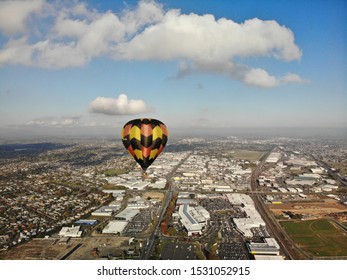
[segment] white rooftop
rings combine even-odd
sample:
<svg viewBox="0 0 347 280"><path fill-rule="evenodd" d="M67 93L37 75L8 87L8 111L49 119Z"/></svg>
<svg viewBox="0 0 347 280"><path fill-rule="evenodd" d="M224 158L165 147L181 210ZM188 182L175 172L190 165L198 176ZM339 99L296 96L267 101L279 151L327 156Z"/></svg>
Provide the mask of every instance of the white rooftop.
<svg viewBox="0 0 347 280"><path fill-rule="evenodd" d="M59 235L59 236L64 237L80 237L82 235L82 231L80 231L80 226L73 226L71 227L64 227L60 230Z"/></svg>
<svg viewBox="0 0 347 280"><path fill-rule="evenodd" d="M107 226L103 229L102 233L114 234L121 233L122 233L124 229L128 223L127 221L121 221L117 220L119 221L110 221Z"/></svg>

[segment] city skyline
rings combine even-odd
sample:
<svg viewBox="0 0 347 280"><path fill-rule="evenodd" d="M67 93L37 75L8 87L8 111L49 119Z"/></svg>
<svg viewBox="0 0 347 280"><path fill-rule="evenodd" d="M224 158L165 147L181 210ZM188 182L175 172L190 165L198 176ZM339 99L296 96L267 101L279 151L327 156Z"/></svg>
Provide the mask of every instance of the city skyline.
<svg viewBox="0 0 347 280"><path fill-rule="evenodd" d="M325 133L320 128L345 132L347 127L346 38L346 1L327 1L240 1L226 2L204 1L198 6L192 1L134 1L114 2L76 1L72 2L54 1L4 1L0 3L0 128L7 136L76 134L119 134L122 126L130 119L149 116L163 121L173 132L189 132L194 128L201 132L228 128L245 129L277 128L304 131L308 128Z"/></svg>

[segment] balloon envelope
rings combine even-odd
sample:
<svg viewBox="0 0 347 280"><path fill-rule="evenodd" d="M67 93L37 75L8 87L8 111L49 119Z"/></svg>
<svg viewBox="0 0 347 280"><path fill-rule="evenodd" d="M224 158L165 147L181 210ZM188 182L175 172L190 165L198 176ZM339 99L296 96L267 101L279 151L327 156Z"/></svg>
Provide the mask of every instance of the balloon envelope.
<svg viewBox="0 0 347 280"><path fill-rule="evenodd" d="M168 131L166 126L160 121L155 119L144 118L142 119L135 119L130 121L125 124L122 130L122 141L125 147L128 151L140 165L144 171L152 164L157 157L163 150L166 144L168 137Z"/></svg>

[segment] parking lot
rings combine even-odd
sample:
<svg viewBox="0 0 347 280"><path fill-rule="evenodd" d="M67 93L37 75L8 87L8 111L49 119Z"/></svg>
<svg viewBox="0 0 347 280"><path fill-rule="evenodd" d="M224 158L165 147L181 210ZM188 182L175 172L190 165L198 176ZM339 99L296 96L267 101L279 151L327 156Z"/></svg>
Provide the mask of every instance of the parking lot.
<svg viewBox="0 0 347 280"><path fill-rule="evenodd" d="M123 234L127 236L145 232L148 228L152 220L153 216L157 215L158 207L151 206L151 207L143 209L140 210L140 213L135 216L128 224L124 230Z"/></svg>
<svg viewBox="0 0 347 280"><path fill-rule="evenodd" d="M221 242L218 247L218 251L219 259L224 260L243 260L248 259L247 253L246 255L245 253L245 249L243 244L239 242L227 242L229 243Z"/></svg>
<svg viewBox="0 0 347 280"><path fill-rule="evenodd" d="M226 199L220 198L205 198L200 200L200 205L202 205L206 210L210 212L215 211L221 211L234 209L230 202Z"/></svg>
<svg viewBox="0 0 347 280"><path fill-rule="evenodd" d="M230 217L225 216L220 223L220 229L222 240L219 244L218 249L218 255L220 259L225 260L240 260L249 259L247 250L242 236L237 230Z"/></svg>
<svg viewBox="0 0 347 280"><path fill-rule="evenodd" d="M193 260L197 259L195 251L196 253L197 248L195 244L184 242L164 242L163 246L162 247L161 256L160 258L164 260Z"/></svg>

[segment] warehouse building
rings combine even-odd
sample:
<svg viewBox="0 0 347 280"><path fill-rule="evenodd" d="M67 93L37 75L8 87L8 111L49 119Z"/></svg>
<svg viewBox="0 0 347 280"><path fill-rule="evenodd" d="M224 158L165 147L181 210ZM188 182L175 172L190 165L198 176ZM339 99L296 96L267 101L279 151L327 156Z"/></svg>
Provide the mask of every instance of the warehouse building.
<svg viewBox="0 0 347 280"><path fill-rule="evenodd" d="M281 153L274 152L270 153L270 154L266 160L267 163L277 163L278 161L281 157Z"/></svg>
<svg viewBox="0 0 347 280"><path fill-rule="evenodd" d="M137 209L130 208L126 208L115 216L115 219L120 220L127 221L131 221L140 211Z"/></svg>
<svg viewBox="0 0 347 280"><path fill-rule="evenodd" d="M94 216L104 216L109 217L113 215L113 213L119 209L119 206L103 206L91 213L93 217Z"/></svg>
<svg viewBox="0 0 347 280"><path fill-rule="evenodd" d="M247 217L245 218L234 218L233 221L241 234L248 238L252 238L253 236L252 228L257 228L261 226L265 226L265 223L258 212L255 208L254 203L250 196L243 194L228 194L227 197L231 204L235 206L240 206L245 213Z"/></svg>
<svg viewBox="0 0 347 280"><path fill-rule="evenodd" d="M210 214L209 213L204 207L200 206L196 207L192 207L187 204L182 204L184 205L180 205L179 209L179 213L178 213L181 220L180 220L183 225L186 229L188 233L188 237L189 236L197 234L201 234L202 230L205 228L207 223L210 218Z"/></svg>
<svg viewBox="0 0 347 280"><path fill-rule="evenodd" d="M107 225L103 230L102 233L105 234L121 234L124 230L128 223L128 221L124 221L118 220L116 221L110 221Z"/></svg>
<svg viewBox="0 0 347 280"><path fill-rule="evenodd" d="M247 243L247 248L248 246L249 252L253 255L279 255L280 246L278 245L277 241L273 238L264 238L264 243L257 243L253 242Z"/></svg>
<svg viewBox="0 0 347 280"><path fill-rule="evenodd" d="M181 219L181 222L186 229L188 233L188 236L196 235L197 234L201 234L202 229L202 225L193 217L189 210L189 205L185 204L186 205L181 205L179 208L179 215Z"/></svg>
<svg viewBox="0 0 347 280"><path fill-rule="evenodd" d="M82 233L82 231L80 231L80 226L74 226L70 227L64 227L60 230L59 235L61 237L81 237Z"/></svg>

